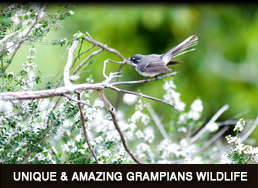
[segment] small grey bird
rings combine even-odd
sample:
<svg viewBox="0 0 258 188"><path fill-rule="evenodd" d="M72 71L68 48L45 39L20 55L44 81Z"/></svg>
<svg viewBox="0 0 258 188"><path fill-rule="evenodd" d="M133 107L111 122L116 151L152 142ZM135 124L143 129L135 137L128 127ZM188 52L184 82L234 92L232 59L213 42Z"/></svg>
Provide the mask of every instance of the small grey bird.
<svg viewBox="0 0 258 188"><path fill-rule="evenodd" d="M187 52L195 50L195 48L189 49L189 48L194 46L197 45L198 40L198 36L197 35L193 35L188 38L176 46L165 53L160 55L158 54L153 54L147 55L137 54L128 59L130 60L129 61L132 66L135 66L136 71L140 74L146 77L155 76L161 73L168 73L173 71L166 66L170 65L174 65L179 63L181 62L175 61L171 61L171 59L183 54Z"/></svg>

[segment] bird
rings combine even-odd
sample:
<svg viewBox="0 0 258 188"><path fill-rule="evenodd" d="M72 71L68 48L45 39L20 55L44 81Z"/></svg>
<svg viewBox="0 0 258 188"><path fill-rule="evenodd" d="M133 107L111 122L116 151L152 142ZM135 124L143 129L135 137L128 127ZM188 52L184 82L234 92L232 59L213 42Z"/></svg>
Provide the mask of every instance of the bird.
<svg viewBox="0 0 258 188"><path fill-rule="evenodd" d="M145 76L145 80L148 77L156 77L157 79L157 75L163 73L168 73L173 71L166 66L182 63L183 62L170 60L178 56L191 51L195 50L195 48L190 48L198 44L198 36L196 35L192 35L179 44L163 54L151 54L147 55L137 54L133 55L132 57L128 59L130 65L134 66L136 70L140 75Z"/></svg>

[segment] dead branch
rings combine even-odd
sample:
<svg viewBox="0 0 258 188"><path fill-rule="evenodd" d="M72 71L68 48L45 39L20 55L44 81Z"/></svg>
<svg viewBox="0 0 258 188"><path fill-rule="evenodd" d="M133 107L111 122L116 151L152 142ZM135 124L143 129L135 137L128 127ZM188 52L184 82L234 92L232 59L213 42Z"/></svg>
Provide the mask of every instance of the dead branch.
<svg viewBox="0 0 258 188"><path fill-rule="evenodd" d="M69 74L70 69L72 65L73 60L73 56L74 52L77 47L79 43L79 40L75 40L69 50L68 55L68 59L66 65L64 69L64 85L66 86L71 85L71 83L69 77L70 77Z"/></svg>
<svg viewBox="0 0 258 188"><path fill-rule="evenodd" d="M124 147L127 152L136 163L141 164L141 163L133 154L127 145L126 141L120 128L116 119L116 116L115 115L113 106L112 106L105 96L105 95L102 89L100 90L98 90L99 96L100 98L103 102L106 108L109 112L111 114L113 123L119 134Z"/></svg>
<svg viewBox="0 0 258 188"><path fill-rule="evenodd" d="M85 139L90 151L92 154L96 162L97 165L99 163L96 155L89 141L85 124L85 120L81 106L82 105L78 102L78 104L77 102L80 113L81 121L83 129L83 132ZM80 100L81 101L80 97L80 93L77 93L77 98L79 102Z"/></svg>
<svg viewBox="0 0 258 188"><path fill-rule="evenodd" d="M113 48L108 47L107 45L99 42L90 37L84 37L84 40L88 41L88 42L100 47L101 48L102 48L108 51L117 55L122 61L127 60L120 52Z"/></svg>

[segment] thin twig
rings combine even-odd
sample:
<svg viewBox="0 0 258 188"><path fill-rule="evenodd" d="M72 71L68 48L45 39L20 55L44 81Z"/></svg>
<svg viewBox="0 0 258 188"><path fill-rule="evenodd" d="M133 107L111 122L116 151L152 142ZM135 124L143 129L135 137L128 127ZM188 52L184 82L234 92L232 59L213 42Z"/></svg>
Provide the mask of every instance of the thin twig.
<svg viewBox="0 0 258 188"><path fill-rule="evenodd" d="M94 56L98 54L103 51L103 48L98 49L100 50L95 51L88 56L86 56L88 57L84 59L76 68L72 75L75 75L79 70L82 66L84 66L85 63L88 63L86 62Z"/></svg>
<svg viewBox="0 0 258 188"><path fill-rule="evenodd" d="M229 105L224 105L210 120L203 128L199 131L198 132L191 140L191 144L192 143L198 140L201 135L207 130L208 125L215 122L222 113L226 111L229 107Z"/></svg>
<svg viewBox="0 0 258 188"><path fill-rule="evenodd" d="M127 60L120 52L115 49L109 47L105 44L99 42L95 40L90 37L85 37L84 39L89 42L106 50L117 55L120 59L124 61L125 60Z"/></svg>
<svg viewBox="0 0 258 188"><path fill-rule="evenodd" d="M112 83L113 86L118 85L124 85L135 84L146 83L152 81L154 81L166 78L167 77L174 76L179 72L174 72L167 74L154 78L143 80L129 81L125 81Z"/></svg>
<svg viewBox="0 0 258 188"><path fill-rule="evenodd" d="M85 119L82 111L81 104L78 102L78 104L77 102L80 113L81 121L83 129L83 133L87 144L96 162L96 164L99 164L97 157L89 141L85 124ZM80 100L81 101L80 97L80 93L77 93L77 98L79 102Z"/></svg>
<svg viewBox="0 0 258 188"><path fill-rule="evenodd" d="M82 101L80 101L71 97L71 96L64 94L64 96L70 100L75 102L78 103L85 105L89 107L94 108L92 106Z"/></svg>
<svg viewBox="0 0 258 188"><path fill-rule="evenodd" d="M110 86L109 85L106 87L116 91L124 93L126 93L138 96L149 99L159 102L164 103L162 104L166 104L170 106L174 107L174 105L167 102L163 100L156 98L140 93L138 93L130 91L117 88L118 87Z"/></svg>
<svg viewBox="0 0 258 188"><path fill-rule="evenodd" d="M46 138L47 133L44 135L43 136L33 149L30 150L30 151L24 158L21 162L20 164L24 163L28 158L33 151L39 146L37 145L40 145L42 141Z"/></svg>
<svg viewBox="0 0 258 188"><path fill-rule="evenodd" d="M114 109L113 107L105 96L105 95L102 89L100 90L98 90L99 96L100 98L103 102L106 108L109 112L111 114L114 125L120 136L122 143L124 147L127 152L135 162L139 164L141 163L133 154L127 145L126 141L120 128L116 119L116 117L114 113Z"/></svg>
<svg viewBox="0 0 258 188"><path fill-rule="evenodd" d="M163 137L165 138L163 139L169 139L169 137L165 129L164 128L164 127L161 122L159 118L155 112L152 108L150 104L148 103L147 102L146 107L154 121Z"/></svg>
<svg viewBox="0 0 258 188"><path fill-rule="evenodd" d="M91 47L84 51L79 53L75 58L73 62L73 66L74 65L78 58L85 53L89 51L95 47L95 45L92 45Z"/></svg>
<svg viewBox="0 0 258 188"><path fill-rule="evenodd" d="M204 143L204 145L194 154L196 154L203 150L209 146L215 141L230 128L227 126L226 126L217 133L210 139Z"/></svg>

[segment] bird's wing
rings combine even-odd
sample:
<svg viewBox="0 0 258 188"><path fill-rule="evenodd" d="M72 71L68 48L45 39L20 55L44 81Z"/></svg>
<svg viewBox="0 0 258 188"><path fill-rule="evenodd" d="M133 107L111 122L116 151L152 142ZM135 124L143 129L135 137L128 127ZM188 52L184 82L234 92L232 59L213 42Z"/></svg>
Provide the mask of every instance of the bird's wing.
<svg viewBox="0 0 258 188"><path fill-rule="evenodd" d="M172 60L168 62L167 66L175 65L178 64L182 64L184 62L180 61L176 61Z"/></svg>
<svg viewBox="0 0 258 188"><path fill-rule="evenodd" d="M162 73L167 73L171 72L171 69L167 68L167 67L162 60L158 60L160 61L155 61L146 65L147 66L140 68L142 69L141 71L148 73L157 73L155 72Z"/></svg>

